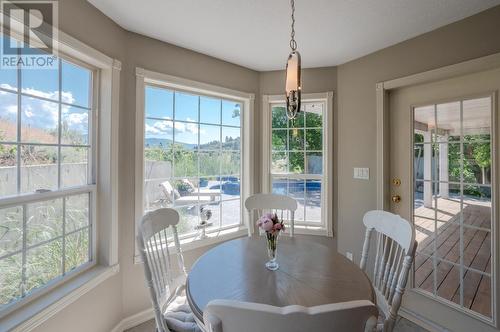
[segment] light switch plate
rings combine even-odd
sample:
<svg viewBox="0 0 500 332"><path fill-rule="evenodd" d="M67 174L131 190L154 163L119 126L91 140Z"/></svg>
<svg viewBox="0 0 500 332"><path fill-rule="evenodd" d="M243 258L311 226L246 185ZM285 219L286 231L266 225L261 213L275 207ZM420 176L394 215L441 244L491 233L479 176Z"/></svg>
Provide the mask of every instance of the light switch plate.
<svg viewBox="0 0 500 332"><path fill-rule="evenodd" d="M369 180L369 168L354 168L354 172L353 177L355 179Z"/></svg>

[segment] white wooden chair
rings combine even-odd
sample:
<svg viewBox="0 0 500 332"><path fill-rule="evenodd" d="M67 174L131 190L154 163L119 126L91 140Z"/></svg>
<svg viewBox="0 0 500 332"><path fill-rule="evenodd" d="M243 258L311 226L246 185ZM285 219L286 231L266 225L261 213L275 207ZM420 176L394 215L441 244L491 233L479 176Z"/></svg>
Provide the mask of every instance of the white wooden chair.
<svg viewBox="0 0 500 332"><path fill-rule="evenodd" d="M366 213L363 219L366 230L360 266L365 271L370 249L370 238L373 231L375 231L377 239L376 248L370 252L375 252L375 259L372 280L376 295L377 303L379 309L383 314L381 322L376 329L380 331L389 332L393 330L404 293L409 273L414 257L417 244L415 240L415 231L413 225L399 216L385 211L374 210Z"/></svg>
<svg viewBox="0 0 500 332"><path fill-rule="evenodd" d="M214 300L209 302L204 311L204 324L207 332L255 332L259 331L286 332L333 332L337 331L344 332L364 332L373 331L376 325L378 310L374 304L366 300L324 305L308 308L296 305L281 307L255 303L249 303L225 300Z"/></svg>
<svg viewBox="0 0 500 332"><path fill-rule="evenodd" d="M201 331L195 322L194 317L186 301L185 294L185 288L186 272L176 227L179 221L179 215L176 210L168 208L162 208L148 213L143 217L138 230L137 240L144 265L145 275L155 314L155 318L158 332L197 332ZM174 246L169 248L169 239L173 239Z"/></svg>
<svg viewBox="0 0 500 332"><path fill-rule="evenodd" d="M245 206L249 214L248 236L252 236L252 230L256 231L256 220L252 220L252 211L258 212L256 218L260 218L265 212L272 212L277 214L279 218L285 220L288 231L284 230L291 236L294 236L294 215L298 205L296 200L288 196L273 194L265 194L261 193L259 194L255 194L247 198L245 202Z"/></svg>

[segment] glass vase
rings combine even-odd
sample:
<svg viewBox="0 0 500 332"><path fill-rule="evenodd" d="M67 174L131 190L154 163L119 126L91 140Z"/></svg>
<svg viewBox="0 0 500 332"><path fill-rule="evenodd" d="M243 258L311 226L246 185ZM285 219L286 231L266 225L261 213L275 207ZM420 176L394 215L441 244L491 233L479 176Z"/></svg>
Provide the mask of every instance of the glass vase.
<svg viewBox="0 0 500 332"><path fill-rule="evenodd" d="M267 243L267 249L269 260L265 265L267 269L268 269L272 271L278 270L279 266L279 265L276 260L277 258L277 248L279 232L278 232L274 234L270 233L266 233Z"/></svg>

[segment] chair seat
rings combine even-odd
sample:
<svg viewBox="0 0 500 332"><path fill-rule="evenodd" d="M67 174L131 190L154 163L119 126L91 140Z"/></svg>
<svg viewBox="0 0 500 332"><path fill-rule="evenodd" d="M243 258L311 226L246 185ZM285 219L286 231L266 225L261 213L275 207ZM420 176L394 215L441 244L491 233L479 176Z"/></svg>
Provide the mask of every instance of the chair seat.
<svg viewBox="0 0 500 332"><path fill-rule="evenodd" d="M187 302L185 294L183 294L176 297L168 306L164 314L164 317L168 328L173 332L201 332L201 330L198 326L195 321L194 316Z"/></svg>

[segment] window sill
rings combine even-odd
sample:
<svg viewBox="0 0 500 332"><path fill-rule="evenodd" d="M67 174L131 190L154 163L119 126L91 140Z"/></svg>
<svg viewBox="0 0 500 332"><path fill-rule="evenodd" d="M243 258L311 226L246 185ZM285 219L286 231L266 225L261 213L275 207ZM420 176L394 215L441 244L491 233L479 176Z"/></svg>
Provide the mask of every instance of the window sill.
<svg viewBox="0 0 500 332"><path fill-rule="evenodd" d="M106 280L119 272L119 265L109 266L97 266L74 277L52 291L44 295L37 298L9 314L0 320L0 324L5 331L18 332L28 332L33 330L47 320L88 292Z"/></svg>
<svg viewBox="0 0 500 332"><path fill-rule="evenodd" d="M241 225L234 227L209 233L207 233L207 238L203 239L199 239L198 236L195 236L183 239L180 240L182 251L185 252L199 248L206 247L215 244L223 242L236 238L244 236L248 234L247 228ZM140 255L135 255L134 259L134 263L138 264L142 263L142 259ZM173 247L173 244L169 245Z"/></svg>
<svg viewBox="0 0 500 332"><path fill-rule="evenodd" d="M329 230L326 228L319 226L303 225L299 225L295 224L294 230L295 234L304 235L315 235L322 236L333 237L333 233Z"/></svg>

